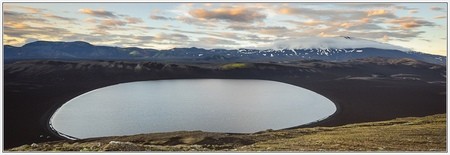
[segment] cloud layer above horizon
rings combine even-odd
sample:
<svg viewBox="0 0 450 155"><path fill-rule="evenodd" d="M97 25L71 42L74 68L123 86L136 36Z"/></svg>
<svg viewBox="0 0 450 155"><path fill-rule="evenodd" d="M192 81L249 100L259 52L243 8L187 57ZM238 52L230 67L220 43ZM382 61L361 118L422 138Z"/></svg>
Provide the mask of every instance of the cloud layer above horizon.
<svg viewBox="0 0 450 155"><path fill-rule="evenodd" d="M323 37L346 36L357 37L409 48L414 50L433 54L446 55L447 49L447 3L3 3L3 40L4 44L18 46L37 40L60 41L84 41L99 45L164 49L179 47L223 48L253 48L268 47L274 43L284 40L294 40L301 37Z"/></svg>

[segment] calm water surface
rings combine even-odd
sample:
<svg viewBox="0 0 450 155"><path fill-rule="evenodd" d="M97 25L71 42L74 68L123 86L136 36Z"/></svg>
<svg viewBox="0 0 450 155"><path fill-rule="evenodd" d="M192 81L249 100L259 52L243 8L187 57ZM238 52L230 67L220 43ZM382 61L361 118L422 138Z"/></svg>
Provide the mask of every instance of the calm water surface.
<svg viewBox="0 0 450 155"><path fill-rule="evenodd" d="M216 132L249 133L270 129L281 129L314 122L332 115L336 110L335 105L328 99L316 93L300 87L284 83L264 80L236 80L214 79L197 79L193 80L166 80L133 82L114 85L94 90L81 95L67 102L55 112L50 121L55 130L64 134L79 138L126 135L143 133L164 132L186 130L198 130Z"/></svg>

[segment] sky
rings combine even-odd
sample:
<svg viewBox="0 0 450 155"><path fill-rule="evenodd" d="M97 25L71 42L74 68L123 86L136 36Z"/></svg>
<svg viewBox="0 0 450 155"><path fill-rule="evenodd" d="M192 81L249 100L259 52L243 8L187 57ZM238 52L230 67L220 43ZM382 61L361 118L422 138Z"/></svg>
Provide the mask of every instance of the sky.
<svg viewBox="0 0 450 155"><path fill-rule="evenodd" d="M275 42L287 40L294 40L300 37L326 37L347 36L361 38L401 46L416 51L433 54L447 55L447 3L441 3L173 3L29 3L7 3L3 2L3 45L21 46L27 43L39 40L54 41L85 41L95 45L102 45L122 47L134 47L160 49L168 49L178 47L223 48L227 49L269 47Z"/></svg>

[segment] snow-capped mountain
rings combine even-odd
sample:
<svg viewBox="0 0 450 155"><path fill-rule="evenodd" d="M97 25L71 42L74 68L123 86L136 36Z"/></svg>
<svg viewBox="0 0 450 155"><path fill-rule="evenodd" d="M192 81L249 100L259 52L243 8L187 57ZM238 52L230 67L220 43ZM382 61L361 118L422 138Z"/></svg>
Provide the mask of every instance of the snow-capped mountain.
<svg viewBox="0 0 450 155"><path fill-rule="evenodd" d="M369 48L373 48L391 50L396 50L403 51L407 52L412 50L406 48L389 44L358 38L351 37L347 36L341 36L339 37L303 37L295 39L289 40L283 40L275 42L272 47L276 49L309 49L313 48L326 50L327 49L347 49L354 48L352 49Z"/></svg>
<svg viewBox="0 0 450 155"><path fill-rule="evenodd" d="M193 47L189 48L175 48L167 50L144 49L138 48L126 48L102 46L97 46L84 42L77 41L75 42L55 42L39 41L30 43L20 47L15 47L7 45L4 46L4 58L8 60L17 59L79 59L128 60L175 60L198 61L240 61L244 62L265 61L285 61L307 59L314 59L330 61L344 61L361 58L377 57L396 58L409 58L436 64L446 64L446 56L433 55L412 51L406 48L378 42L363 39L348 37L316 38L304 38L275 42L273 46L260 49L248 49L244 48L238 49L205 49Z"/></svg>

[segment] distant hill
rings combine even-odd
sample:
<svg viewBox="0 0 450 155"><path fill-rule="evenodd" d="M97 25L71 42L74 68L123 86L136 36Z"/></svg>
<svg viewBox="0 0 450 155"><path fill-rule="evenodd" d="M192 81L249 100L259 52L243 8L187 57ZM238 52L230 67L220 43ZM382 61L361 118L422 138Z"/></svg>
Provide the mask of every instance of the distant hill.
<svg viewBox="0 0 450 155"><path fill-rule="evenodd" d="M430 63L445 65L447 60L445 56L427 54L410 50L392 45L361 39L348 37L335 37L333 38L318 39L316 38L307 39L303 38L298 40L281 43L276 43L278 47L275 49L271 48L263 49L205 49L193 47L189 48L175 48L167 50L145 49L133 47L126 48L103 46L96 46L89 43L80 41L70 42L60 42L38 41L26 44L21 47L17 47L6 45L4 47L4 57L6 61L12 60L35 59L70 59L93 60L158 60L163 61L167 60L176 61L193 61L216 62L250 62L279 61L306 60L313 59L337 62L363 58L377 57L394 58L406 58L424 61Z"/></svg>

